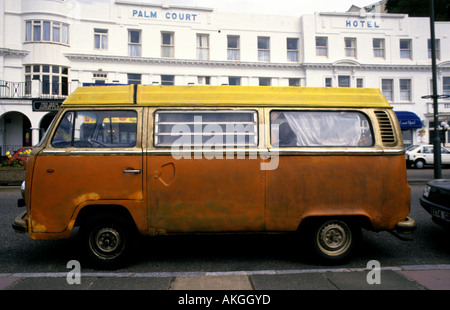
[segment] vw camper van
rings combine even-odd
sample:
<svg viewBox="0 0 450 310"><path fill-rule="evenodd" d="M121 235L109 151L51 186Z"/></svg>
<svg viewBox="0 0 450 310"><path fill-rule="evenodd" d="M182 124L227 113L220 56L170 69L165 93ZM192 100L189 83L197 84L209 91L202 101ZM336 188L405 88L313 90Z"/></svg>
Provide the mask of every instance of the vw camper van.
<svg viewBox="0 0 450 310"><path fill-rule="evenodd" d="M410 189L406 178L405 154L398 122L392 109L378 89L224 86L152 86L130 85L80 87L67 98L41 142L35 146L26 164L26 177L21 204L27 209L15 219L13 226L15 230L28 233L35 240L69 238L77 226L86 257L103 267L120 266L128 257L136 234L145 235L203 233L288 233L301 232L313 245L304 251L312 251L325 260L338 263L350 258L361 230L409 233L415 229L415 221L408 216L410 209Z"/></svg>

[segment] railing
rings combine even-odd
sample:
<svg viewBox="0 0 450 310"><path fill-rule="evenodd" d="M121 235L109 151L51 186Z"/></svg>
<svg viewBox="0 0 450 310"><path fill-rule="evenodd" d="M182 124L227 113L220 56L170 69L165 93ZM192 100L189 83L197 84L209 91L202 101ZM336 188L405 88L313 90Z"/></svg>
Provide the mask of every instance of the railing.
<svg viewBox="0 0 450 310"><path fill-rule="evenodd" d="M11 82L0 80L0 98L18 98L31 97L31 83L29 82Z"/></svg>
<svg viewBox="0 0 450 310"><path fill-rule="evenodd" d="M41 81L37 80L22 82L12 82L0 80L0 98L65 98L71 93L71 89L75 89L79 86L77 82L75 86L70 83L53 83L46 81Z"/></svg>

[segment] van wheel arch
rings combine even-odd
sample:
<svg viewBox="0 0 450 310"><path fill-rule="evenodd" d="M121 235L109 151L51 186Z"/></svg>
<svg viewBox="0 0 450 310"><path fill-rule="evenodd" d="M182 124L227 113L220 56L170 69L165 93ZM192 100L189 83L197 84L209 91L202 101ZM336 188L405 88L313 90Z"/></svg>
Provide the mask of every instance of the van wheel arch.
<svg viewBox="0 0 450 310"><path fill-rule="evenodd" d="M82 208L79 212L75 221L74 226L82 226L90 218L94 216L101 215L113 215L121 217L125 220L137 230L134 220L131 214L128 209L120 205L89 205Z"/></svg>

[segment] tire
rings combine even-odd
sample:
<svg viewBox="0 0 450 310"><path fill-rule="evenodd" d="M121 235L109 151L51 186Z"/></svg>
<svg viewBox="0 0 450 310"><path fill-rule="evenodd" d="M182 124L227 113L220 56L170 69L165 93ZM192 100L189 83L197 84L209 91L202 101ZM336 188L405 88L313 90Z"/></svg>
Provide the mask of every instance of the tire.
<svg viewBox="0 0 450 310"><path fill-rule="evenodd" d="M415 168L419 169L423 169L425 165L425 161L421 159L419 159L415 161L414 164Z"/></svg>
<svg viewBox="0 0 450 310"><path fill-rule="evenodd" d="M324 219L317 221L312 225L311 236L312 246L314 253L319 259L325 263L340 264L347 262L351 257L361 236L361 228L348 220L335 218L337 219Z"/></svg>
<svg viewBox="0 0 450 310"><path fill-rule="evenodd" d="M134 234L132 232L131 225L123 218L114 214L100 214L94 216L86 221L80 228L81 240L81 244L84 256L88 262L95 268L106 269L115 269L123 267L128 261L133 245Z"/></svg>

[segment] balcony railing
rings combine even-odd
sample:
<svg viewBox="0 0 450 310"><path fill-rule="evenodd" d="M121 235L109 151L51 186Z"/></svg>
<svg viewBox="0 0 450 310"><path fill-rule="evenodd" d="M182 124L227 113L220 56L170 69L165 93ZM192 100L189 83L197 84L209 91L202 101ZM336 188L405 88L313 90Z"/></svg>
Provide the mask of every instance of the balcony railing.
<svg viewBox="0 0 450 310"><path fill-rule="evenodd" d="M34 80L30 82L12 82L0 80L0 98L66 98L70 94L72 90L76 89L79 86L77 82L75 86L70 83L59 83L43 82L38 80Z"/></svg>

